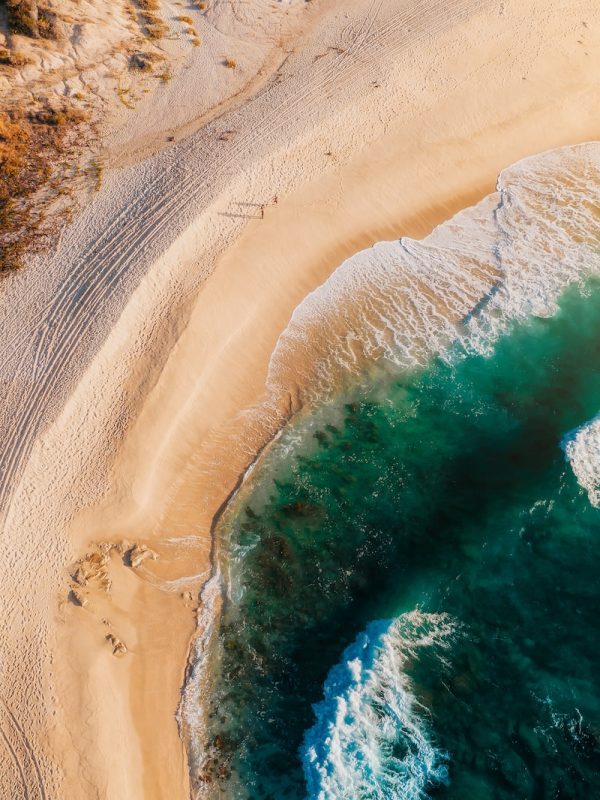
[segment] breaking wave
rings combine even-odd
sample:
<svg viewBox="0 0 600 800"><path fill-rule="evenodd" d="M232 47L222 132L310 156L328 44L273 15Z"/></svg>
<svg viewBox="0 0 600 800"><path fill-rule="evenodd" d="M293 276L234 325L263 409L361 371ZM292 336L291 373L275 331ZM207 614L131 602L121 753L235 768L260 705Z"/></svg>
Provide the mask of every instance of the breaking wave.
<svg viewBox="0 0 600 800"><path fill-rule="evenodd" d="M236 798L277 796L270 790L280 782L291 798L298 795L303 770L286 762L289 740L293 759L303 734L302 763L309 800L424 798L447 781L449 758L433 736L429 716L410 677L414 659L431 647L443 665L444 651L457 630L450 617L414 611L395 620L370 624L329 672L322 702L314 707L316 722L306 721L293 741L291 715L283 706L281 685L297 680L287 698L301 720L306 677L296 678L289 668L296 632L319 618L313 591L304 609L305 569L317 561L310 549L323 531L326 493L318 478L304 486L293 471L290 478L269 484L245 506L239 499L221 526L223 541L232 536L239 559L227 563L243 591L228 593L229 609L215 663L228 665L228 671L221 670L207 732L189 713L182 718L214 768L202 770L196 789L200 797L219 789ZM495 193L436 228L426 239L383 242L348 259L296 309L273 354L267 381L272 399L291 398L290 410L320 401L343 383L343 377L360 375L369 364L388 361L402 369L429 365L437 354L448 367L454 356L490 353L511 322L554 315L566 286L582 286L600 270L600 142L561 149L527 159L501 172ZM304 458L302 469L331 477L334 501L350 494L362 462L354 460L350 432L370 443L377 431L370 417L373 406L353 403L316 434L323 462L341 437L338 461L327 474L318 458ZM559 387L551 371L540 376L539 420L534 412L537 382L531 378L524 417L532 443L505 454L508 481L514 480L515 468L529 469L531 460L545 464L556 450L553 416L543 417L544 402L559 388L568 401L572 374L565 369ZM600 506L600 416L569 434L562 442L574 474L594 505ZM488 375L491 430L514 417L511 401L515 371L509 371L508 383L499 389L497 375ZM549 533L532 516L515 546L543 548ZM321 586L323 561L331 551L330 572L335 575L337 550L320 548L313 584ZM558 435L596 414L596 406L585 403L585 416L566 416ZM303 623L287 628L294 597ZM294 461L293 429L280 444ZM532 373L531 364L512 355L507 363ZM307 527L307 555L296 551ZM209 643L202 638L198 653L206 662ZM467 562L480 552L477 546L465 546ZM340 520L337 504L331 529L332 542ZM345 573L334 582L335 588L352 584ZM309 501L300 501L294 492L298 487L308 493ZM418 445L406 458L422 451L422 434ZM290 544L287 538L297 527L300 533ZM282 503L270 505L269 492ZM544 418L544 437L536 426ZM324 671L343 647L336 648ZM279 614L279 593L286 597ZM377 446L385 455L384 437ZM199 682L191 693L200 696ZM493 597L505 598L504 588ZM350 518L344 531L353 530Z"/></svg>
<svg viewBox="0 0 600 800"><path fill-rule="evenodd" d="M435 648L440 651L448 647L456 628L450 618L442 614L425 614L416 610L391 621L373 622L344 653L341 662L332 669L325 684L323 701L314 708L317 721L306 735L303 747L304 770L310 800L338 800L343 797L360 797L366 800L414 800L425 797L427 788L447 783L446 754L436 748L428 733L427 712L414 696L406 668L408 661L416 658L422 648Z"/></svg>
<svg viewBox="0 0 600 800"><path fill-rule="evenodd" d="M324 284L311 293L296 309L273 354L270 365L268 383L272 395L296 397L295 406L322 398L338 386L342 376L358 373L370 362L386 359L403 368L426 364L433 354L448 355L457 343L470 352L486 352L509 322L533 315L546 316L555 312L557 299L568 283L582 284L589 276L600 272L600 236L598 222L600 203L600 143L589 143L556 150L522 160L499 174L496 192L439 226L421 242L408 238L376 244L347 259Z"/></svg>
<svg viewBox="0 0 600 800"><path fill-rule="evenodd" d="M587 493L591 504L596 507L600 507L600 415L566 436L563 442L563 448L576 478L580 485Z"/></svg>

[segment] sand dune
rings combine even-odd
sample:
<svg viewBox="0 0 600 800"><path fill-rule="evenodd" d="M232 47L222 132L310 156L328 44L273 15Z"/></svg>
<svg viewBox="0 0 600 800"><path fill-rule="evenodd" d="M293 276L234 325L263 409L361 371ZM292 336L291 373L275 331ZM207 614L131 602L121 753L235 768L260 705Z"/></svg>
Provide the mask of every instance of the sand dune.
<svg viewBox="0 0 600 800"><path fill-rule="evenodd" d="M569 2L457 0L453 3L389 0L313 1L289 27L285 49L267 60L263 76L250 69L237 101L223 88L223 106L213 116L203 103L173 118L173 143L155 135L152 110L145 106L105 146L114 164L94 201L65 229L57 251L6 282L1 299L0 507L3 515L0 639L3 750L0 795L39 798L182 798L189 795L185 749L175 719L190 640L195 630L198 593L210 570L211 522L244 470L298 402L296 395L269 402L265 385L270 356L296 305L349 255L379 239L425 235L436 224L492 190L498 171L521 157L556 146L599 138L600 14L592 1ZM67 599L74 564L91 552L100 552L111 593L94 577L82 588L88 603L82 608ZM193 104L200 75L183 73L172 80L173 104ZM121 544L124 539L148 545L159 558L128 567L129 547L97 549L98 542ZM125 642L127 654L113 656L110 634Z"/></svg>

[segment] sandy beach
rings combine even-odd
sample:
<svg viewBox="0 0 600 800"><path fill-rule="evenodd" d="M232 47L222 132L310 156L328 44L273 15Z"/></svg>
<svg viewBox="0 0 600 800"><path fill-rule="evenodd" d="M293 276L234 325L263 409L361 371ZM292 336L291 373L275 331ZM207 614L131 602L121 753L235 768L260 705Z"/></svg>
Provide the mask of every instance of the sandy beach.
<svg viewBox="0 0 600 800"><path fill-rule="evenodd" d="M493 191L499 171L520 158L556 147L600 138L600 12L591 0L568 2L458 0L454 3L380 0L312 1L260 63L248 62L247 84L235 95L216 71L208 103L198 73L176 75L154 113L149 101L106 138L108 170L101 191L65 230L56 251L6 279L0 297L2 329L0 438L3 454L0 482L2 518L0 721L3 743L0 795L52 800L190 797L186 749L176 718L192 638L197 632L199 594L211 571L213 521L250 463L302 401L302 364L296 363L277 378L284 390L270 397L266 386L271 355L296 306L351 254L380 240L424 236L439 223ZM72 602L73 572L98 552L101 565L82 588L86 606ZM198 88L197 115L188 110L164 125L169 106L192 105ZM142 544L154 555L130 566ZM115 640L125 643L126 654L113 656Z"/></svg>

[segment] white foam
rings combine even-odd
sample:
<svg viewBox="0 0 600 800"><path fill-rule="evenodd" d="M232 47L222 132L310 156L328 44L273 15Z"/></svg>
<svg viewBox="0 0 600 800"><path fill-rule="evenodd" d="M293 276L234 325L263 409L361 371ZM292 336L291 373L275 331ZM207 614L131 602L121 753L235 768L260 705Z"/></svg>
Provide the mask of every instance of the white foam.
<svg viewBox="0 0 600 800"><path fill-rule="evenodd" d="M447 615L425 614L416 610L393 620L372 623L344 653L340 663L331 670L324 687L324 699L314 709L318 721L306 734L303 746L303 761L309 800L338 800L342 798L359 797L365 800L416 800L424 797L427 786L447 782L446 756L433 744L428 735L426 713L412 693L410 681L405 671L409 659L414 659L423 648L438 648L441 659L457 628Z"/></svg>
<svg viewBox="0 0 600 800"><path fill-rule="evenodd" d="M357 373L369 362L385 359L403 368L426 363L434 353L445 357L459 346L469 351L486 352L509 321L533 315L547 316L556 310L557 298L568 284L581 283L592 274L600 273L600 227L597 220L600 203L600 143L587 143L528 158L501 173L495 193L441 225L421 242L406 238L390 242L382 242L349 258L297 307L272 356L268 383L272 395L295 397L305 401L319 400L337 386L343 373Z"/></svg>
<svg viewBox="0 0 600 800"><path fill-rule="evenodd" d="M421 242L406 238L378 244L349 258L296 308L273 353L268 371L269 402L278 410L287 397L296 408L303 403L321 400L339 385L341 375L360 372L369 363L383 359L404 368L426 363L435 353L445 358L457 350L486 352L511 320L550 315L557 309L557 299L566 286L600 273L600 143L590 143L544 153L520 162L501 173L495 193L441 225ZM419 646L393 623L384 629L370 628L346 653L343 662L331 672L325 688L325 700L316 708L317 723L306 735L305 770L312 797L327 800L344 797L385 798L420 798L428 775L443 778L443 757L427 738L424 723L402 667L412 648ZM600 421L594 420L565 441L565 449L579 483L587 490L592 503L600 506ZM203 741L198 709L202 660L206 658L212 631L209 621L203 620L206 633L196 640L178 719L185 726L193 764ZM401 780L387 770L387 751L399 723L411 747L404 764L396 764ZM220 578L210 582L208 607L216 605ZM365 764L379 777L365 777ZM432 626L450 624L441 617Z"/></svg>
<svg viewBox="0 0 600 800"><path fill-rule="evenodd" d="M206 729L206 707L199 703L199 698L206 695L209 683L208 658L216 628L222 597L222 579L219 570L208 580L202 589L197 617L197 625L196 634L191 646L182 693L176 717L181 737L187 746L189 770L198 772L204 760L203 742ZM204 796L203 791L198 791L194 797L198 798Z"/></svg>
<svg viewBox="0 0 600 800"><path fill-rule="evenodd" d="M574 474L579 484L587 493L591 504L596 507L600 507L600 414L597 417L567 435L563 441L563 449L570 463Z"/></svg>

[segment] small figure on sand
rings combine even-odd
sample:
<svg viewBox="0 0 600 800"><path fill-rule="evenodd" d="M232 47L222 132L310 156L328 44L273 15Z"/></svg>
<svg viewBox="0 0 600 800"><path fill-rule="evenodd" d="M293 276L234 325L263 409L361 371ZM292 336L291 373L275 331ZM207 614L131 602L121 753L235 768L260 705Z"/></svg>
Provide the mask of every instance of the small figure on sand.
<svg viewBox="0 0 600 800"><path fill-rule="evenodd" d="M270 203L266 203L260 204L259 209L260 207L260 219L264 219L266 207L270 205L277 205L278 203L278 196L279 195L275 194L272 199Z"/></svg>

